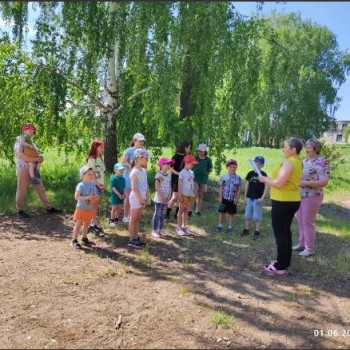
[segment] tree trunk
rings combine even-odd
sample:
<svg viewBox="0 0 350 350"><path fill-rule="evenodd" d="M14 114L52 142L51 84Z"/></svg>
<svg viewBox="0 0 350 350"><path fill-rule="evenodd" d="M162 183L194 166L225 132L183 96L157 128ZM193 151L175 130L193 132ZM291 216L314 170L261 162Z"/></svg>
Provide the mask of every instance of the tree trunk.
<svg viewBox="0 0 350 350"><path fill-rule="evenodd" d="M109 113L106 115L105 126L105 163L107 171L112 172L113 172L113 167L117 160L118 155L117 154L117 137L116 126L117 116L112 114L113 113Z"/></svg>

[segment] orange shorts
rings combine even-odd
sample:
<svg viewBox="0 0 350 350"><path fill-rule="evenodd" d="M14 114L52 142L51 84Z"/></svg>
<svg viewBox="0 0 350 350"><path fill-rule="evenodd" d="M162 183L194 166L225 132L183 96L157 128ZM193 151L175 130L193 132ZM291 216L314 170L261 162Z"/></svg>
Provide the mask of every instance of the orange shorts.
<svg viewBox="0 0 350 350"><path fill-rule="evenodd" d="M191 196L183 195L181 195L182 202L185 203L190 203L195 201L195 198Z"/></svg>
<svg viewBox="0 0 350 350"><path fill-rule="evenodd" d="M25 147L23 151L23 153L29 157L33 158L37 158L38 156L38 155L37 151L28 147Z"/></svg>
<svg viewBox="0 0 350 350"><path fill-rule="evenodd" d="M91 211L93 210L83 210L77 207L74 213L73 219L74 221L87 222L91 221L93 212Z"/></svg>

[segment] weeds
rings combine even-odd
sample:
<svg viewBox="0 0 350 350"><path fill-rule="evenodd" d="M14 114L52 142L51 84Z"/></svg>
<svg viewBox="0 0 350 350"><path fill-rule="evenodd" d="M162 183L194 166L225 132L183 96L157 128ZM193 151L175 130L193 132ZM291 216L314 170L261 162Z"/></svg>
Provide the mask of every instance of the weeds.
<svg viewBox="0 0 350 350"><path fill-rule="evenodd" d="M214 325L224 327L222 328L227 328L234 324L234 317L229 315L223 311L221 310L219 311L213 311L211 315L211 320Z"/></svg>

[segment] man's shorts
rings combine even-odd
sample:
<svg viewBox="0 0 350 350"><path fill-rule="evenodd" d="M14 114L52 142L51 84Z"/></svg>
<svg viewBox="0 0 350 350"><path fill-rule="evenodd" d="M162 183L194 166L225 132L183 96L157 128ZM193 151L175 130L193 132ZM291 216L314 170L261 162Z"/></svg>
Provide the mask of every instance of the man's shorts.
<svg viewBox="0 0 350 350"><path fill-rule="evenodd" d="M92 218L93 212L92 210L83 210L79 208L76 208L74 214L73 219L74 221L83 222L90 222Z"/></svg>
<svg viewBox="0 0 350 350"><path fill-rule="evenodd" d="M262 219L262 207L261 203L258 203L257 199L253 199L247 198L247 202L245 212L245 219L249 220L253 219L255 221L261 221Z"/></svg>
<svg viewBox="0 0 350 350"><path fill-rule="evenodd" d="M197 197L198 193L199 192L203 193L203 194L207 192L207 184L199 183L198 183L194 181L194 192Z"/></svg>
<svg viewBox="0 0 350 350"><path fill-rule="evenodd" d="M232 215L236 214L237 210L237 206L232 202L234 201L229 201L223 198L222 201L221 205L220 203L219 206L218 211L222 213L227 213L231 215Z"/></svg>
<svg viewBox="0 0 350 350"><path fill-rule="evenodd" d="M171 178L171 186L172 192L178 192L178 177L174 178Z"/></svg>
<svg viewBox="0 0 350 350"><path fill-rule="evenodd" d="M195 198L191 196L183 195L181 195L182 202L185 203L189 203L194 202Z"/></svg>

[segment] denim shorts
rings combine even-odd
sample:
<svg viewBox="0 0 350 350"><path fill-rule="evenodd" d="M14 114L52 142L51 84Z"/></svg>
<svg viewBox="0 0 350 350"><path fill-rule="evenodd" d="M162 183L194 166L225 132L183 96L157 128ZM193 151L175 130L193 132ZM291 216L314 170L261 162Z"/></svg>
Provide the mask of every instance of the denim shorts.
<svg viewBox="0 0 350 350"><path fill-rule="evenodd" d="M260 203L258 203L257 199L253 199L247 198L247 202L245 212L245 219L251 220L252 219L255 221L261 221L262 219L262 204Z"/></svg>

